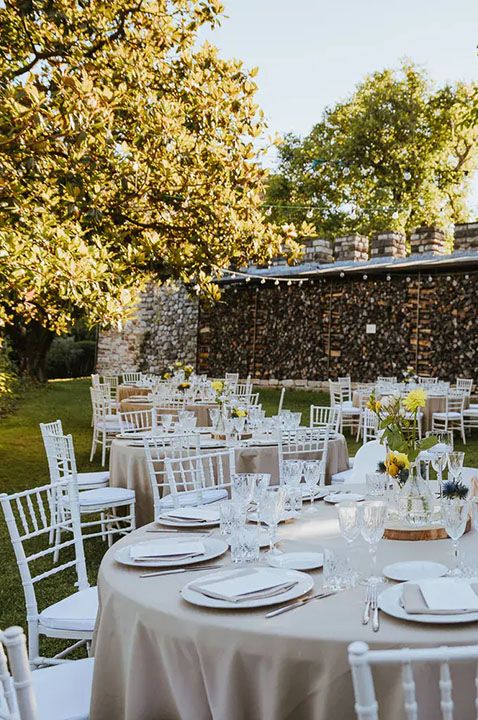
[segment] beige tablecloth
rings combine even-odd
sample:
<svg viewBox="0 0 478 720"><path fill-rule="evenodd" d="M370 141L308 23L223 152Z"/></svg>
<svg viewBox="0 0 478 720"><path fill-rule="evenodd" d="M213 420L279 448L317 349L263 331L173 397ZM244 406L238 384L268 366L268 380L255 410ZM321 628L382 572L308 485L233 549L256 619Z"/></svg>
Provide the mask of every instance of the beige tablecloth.
<svg viewBox="0 0 478 720"><path fill-rule="evenodd" d="M117 389L116 399L119 404L122 401L131 396L147 395L151 392L151 388L133 386L129 385L120 384Z"/></svg>
<svg viewBox="0 0 478 720"><path fill-rule="evenodd" d="M180 589L197 575L187 573L139 580L137 570L123 567L113 561L117 547L145 537L143 528L113 546L104 557L99 574L100 611L95 638L95 669L90 720L355 720L352 685L347 658L347 645L354 640L366 641L372 648L429 646L478 643L478 623L449 626L408 623L382 614L379 634L361 623L364 590L362 586L310 604L270 620L264 618L265 610L219 611L191 606L180 598ZM341 546L335 508L320 502L320 514L280 528L285 550L320 550L324 547ZM451 561L450 541L410 542L382 541L378 554L379 566L404 559ZM401 677L398 668L377 667L374 673L382 720L404 720L401 699ZM458 682L454 682L455 720L470 720L473 716L473 666L460 665ZM436 674L426 666L420 666L414 675L426 707L419 720L437 720L441 717L436 695ZM469 532L462 540L463 548L476 554L478 547L476 532ZM366 552L360 543L353 550L358 562L363 562ZM314 571L315 591L322 587L322 571ZM230 563L228 555L221 562Z"/></svg>
<svg viewBox="0 0 478 720"><path fill-rule="evenodd" d="M153 520L153 501L150 481L143 447L129 446L126 441L113 440L110 452L110 485L116 487L124 487L134 489L136 494L136 521L138 527L143 525ZM236 449L236 472L267 472L271 474L271 482L276 485L279 480L279 468L278 449L277 445L265 446L242 447ZM348 455L346 442L344 436L340 435L329 441L326 475L326 482L330 482L331 476L336 473L348 469Z"/></svg>
<svg viewBox="0 0 478 720"><path fill-rule="evenodd" d="M439 396L427 395L425 408L420 409L423 413L422 426L423 435L426 431L431 430L432 424L432 415L436 412L445 412L446 408L446 396ZM353 396L353 403L354 407L360 407L361 403L359 398L365 394L358 391L354 391ZM469 398L465 398L465 408L469 407Z"/></svg>
<svg viewBox="0 0 478 720"><path fill-rule="evenodd" d="M211 417L210 419L209 409L216 407L216 405L212 403L192 403L184 406L184 409L195 413L198 427L212 427ZM152 407L151 403L132 402L127 399L120 402L120 411L125 412L139 410L148 410ZM158 418L162 414L170 414L176 417L179 411L174 409L157 407L156 409Z"/></svg>

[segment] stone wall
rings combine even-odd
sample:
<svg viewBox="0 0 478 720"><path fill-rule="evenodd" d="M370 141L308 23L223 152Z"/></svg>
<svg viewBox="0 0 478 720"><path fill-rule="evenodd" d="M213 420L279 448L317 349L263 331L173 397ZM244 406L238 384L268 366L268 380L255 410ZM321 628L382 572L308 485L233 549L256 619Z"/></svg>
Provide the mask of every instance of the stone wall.
<svg viewBox="0 0 478 720"><path fill-rule="evenodd" d="M354 380L371 381L379 375L400 375L407 365L413 365L420 374L437 375L443 379L454 380L457 375L478 378L478 274L430 275L417 272L392 276L381 274L366 278L359 276L315 280L302 285L253 287L243 285L225 292L224 301L211 310L200 312L198 335L199 370L213 376L222 376L226 370L271 381L287 378L299 381L296 385L302 385L306 379L315 382L350 374Z"/></svg>
<svg viewBox="0 0 478 720"><path fill-rule="evenodd" d="M176 360L182 360L196 366L198 317L198 301L189 296L184 286L174 287L165 285L161 287L150 286L141 296L134 317L126 323L121 331L101 331L98 342L97 369L100 373L118 373L125 369L140 370L157 373L161 372Z"/></svg>

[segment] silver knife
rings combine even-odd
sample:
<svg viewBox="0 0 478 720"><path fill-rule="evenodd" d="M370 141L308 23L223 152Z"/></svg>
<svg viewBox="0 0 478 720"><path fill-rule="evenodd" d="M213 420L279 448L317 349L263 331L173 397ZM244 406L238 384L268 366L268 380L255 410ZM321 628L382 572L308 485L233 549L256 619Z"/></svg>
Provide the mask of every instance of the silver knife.
<svg viewBox="0 0 478 720"><path fill-rule="evenodd" d="M140 574L139 577L144 578L183 573L186 572L191 572L205 570L209 570L216 569L224 567L224 565L207 565L199 567L185 567L172 569Z"/></svg>
<svg viewBox="0 0 478 720"><path fill-rule="evenodd" d="M373 632L378 632L380 627L379 616L378 602L377 595L377 589L375 589L372 605L372 626Z"/></svg>
<svg viewBox="0 0 478 720"><path fill-rule="evenodd" d="M265 615L266 618L271 618L277 616L306 604L311 601L317 599L321 599L336 594L337 591L330 591L314 594L314 595L299 599L300 600L288 604L270 612Z"/></svg>
<svg viewBox="0 0 478 720"><path fill-rule="evenodd" d="M362 618L362 623L363 625L367 625L370 619L370 612L371 596L372 590L370 586L367 589L366 597L365 601L365 605Z"/></svg>

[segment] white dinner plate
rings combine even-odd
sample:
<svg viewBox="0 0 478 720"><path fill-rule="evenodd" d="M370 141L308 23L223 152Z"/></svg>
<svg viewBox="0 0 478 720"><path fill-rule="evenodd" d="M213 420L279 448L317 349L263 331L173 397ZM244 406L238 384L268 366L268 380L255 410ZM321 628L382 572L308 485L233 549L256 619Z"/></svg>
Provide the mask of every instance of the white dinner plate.
<svg viewBox="0 0 478 720"><path fill-rule="evenodd" d="M132 567L177 567L204 562L223 555L228 549L228 545L224 540L215 538L199 538L204 546L204 554L198 556L185 558L161 558L154 557L137 560L132 559L130 555L130 545L122 547L115 552L115 560L124 565ZM195 538L187 538L186 533L183 537L186 539L197 539Z"/></svg>
<svg viewBox="0 0 478 720"><path fill-rule="evenodd" d="M290 512L283 512L279 521L279 523L281 523L289 521L294 519ZM258 519L258 516L256 511L251 511L247 516L247 521L257 523ZM261 525L266 523L263 523L261 520Z"/></svg>
<svg viewBox="0 0 478 720"><path fill-rule="evenodd" d="M365 496L361 494L355 493L338 492L336 493L330 494L324 497L324 501L328 503L336 504L340 502L357 502L365 500Z"/></svg>
<svg viewBox="0 0 478 720"><path fill-rule="evenodd" d="M408 561L406 562L398 562L385 566L382 571L383 575L388 578L400 582L413 581L443 577L448 571L448 567L440 563L425 561Z"/></svg>
<svg viewBox="0 0 478 720"><path fill-rule="evenodd" d="M478 612L459 614L442 615L424 614L408 614L402 606L401 603L403 584L397 584L388 588L381 593L378 598L378 606L385 613L397 618L412 622L428 624L458 624L474 622L478 621Z"/></svg>
<svg viewBox="0 0 478 720"><path fill-rule="evenodd" d="M323 554L315 552L288 552L278 555L268 556L267 561L270 566L280 568L295 570L312 570L317 569L323 566Z"/></svg>
<svg viewBox="0 0 478 720"><path fill-rule="evenodd" d="M246 600L242 602L232 602L208 597L190 587L194 583L198 582L197 577L181 589L181 596L188 602L192 604L204 607L233 610L238 610L265 607L277 604L298 598L310 591L314 585L314 579L305 573L292 570L287 570L277 569L278 576L285 581L297 581L297 585L287 591L271 597L266 597ZM201 577L201 583L214 579L222 579L234 574L238 570L230 571L229 570Z"/></svg>
<svg viewBox="0 0 478 720"><path fill-rule="evenodd" d="M269 548L270 543L269 539L269 535L268 531L264 528L261 528L259 532L259 546L261 549L265 548ZM229 546L230 544L230 539L229 541Z"/></svg>
<svg viewBox="0 0 478 720"><path fill-rule="evenodd" d="M187 521L171 518L164 516L159 517L156 522L161 525L178 528L200 528L215 527L220 524L219 511L218 512L218 518L213 520L198 521L196 520L187 520ZM210 504L208 506L210 509Z"/></svg>

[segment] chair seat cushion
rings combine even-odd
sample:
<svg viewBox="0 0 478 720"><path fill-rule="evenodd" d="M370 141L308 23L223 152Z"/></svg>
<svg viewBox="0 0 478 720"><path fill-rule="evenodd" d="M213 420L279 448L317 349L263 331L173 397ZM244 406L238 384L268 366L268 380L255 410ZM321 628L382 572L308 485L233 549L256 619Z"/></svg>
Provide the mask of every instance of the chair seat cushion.
<svg viewBox="0 0 478 720"><path fill-rule="evenodd" d="M348 470L342 471L338 473L333 474L331 478L331 484L337 484L351 481L353 469Z"/></svg>
<svg viewBox="0 0 478 720"><path fill-rule="evenodd" d="M98 472L83 472L77 474L78 484L80 488L86 485L107 485L109 482L109 471L100 471Z"/></svg>
<svg viewBox="0 0 478 720"><path fill-rule="evenodd" d="M75 593L48 607L40 613L39 620L41 625L46 628L69 631L73 632L77 631L93 633L98 609L98 593L96 587L90 587Z"/></svg>
<svg viewBox="0 0 478 720"><path fill-rule="evenodd" d="M173 495L168 495L160 501L161 509L167 509L175 507L180 507L193 505L197 504L198 494L194 491L178 492L175 497L176 504L173 503ZM223 488L205 488L201 494L201 499L203 504L210 504L227 498L228 494L227 490Z"/></svg>
<svg viewBox="0 0 478 720"><path fill-rule="evenodd" d="M442 419L444 420L448 418L449 419L460 419L461 417L461 413L453 411L451 411L447 413L445 412L437 412L433 413L433 418Z"/></svg>
<svg viewBox="0 0 478 720"><path fill-rule="evenodd" d="M109 487L105 487L79 492L79 498L80 508L94 506L104 507L119 504L126 504L135 501L135 491L125 488Z"/></svg>
<svg viewBox="0 0 478 720"><path fill-rule="evenodd" d="M464 416L477 416L478 418L478 406L476 407L470 406L469 408L464 410L463 413Z"/></svg>
<svg viewBox="0 0 478 720"><path fill-rule="evenodd" d="M35 670L32 674L32 682L37 702L38 712L38 720L77 720L89 717L90 704L94 664L94 658L89 658L67 662L54 666Z"/></svg>
<svg viewBox="0 0 478 720"><path fill-rule="evenodd" d="M102 420L98 421L97 426L99 430L105 430L109 432L121 433L121 428L119 420L113 419Z"/></svg>

